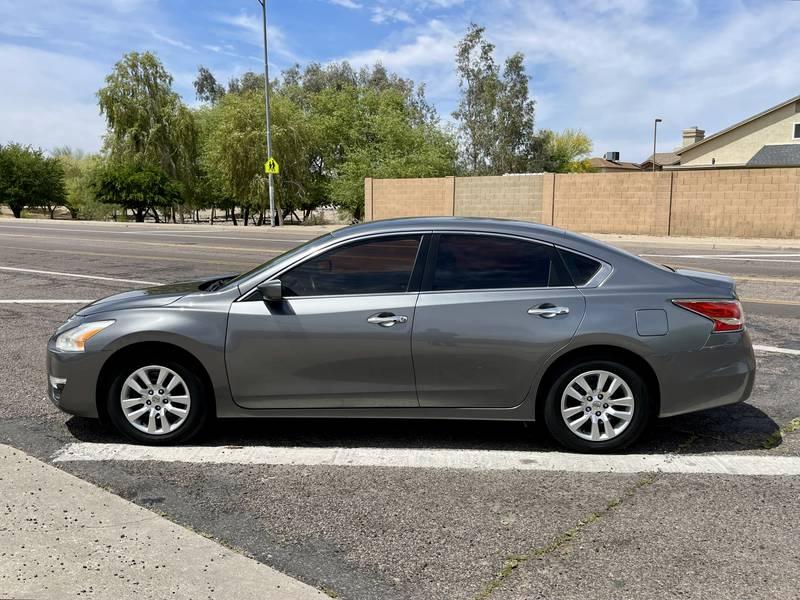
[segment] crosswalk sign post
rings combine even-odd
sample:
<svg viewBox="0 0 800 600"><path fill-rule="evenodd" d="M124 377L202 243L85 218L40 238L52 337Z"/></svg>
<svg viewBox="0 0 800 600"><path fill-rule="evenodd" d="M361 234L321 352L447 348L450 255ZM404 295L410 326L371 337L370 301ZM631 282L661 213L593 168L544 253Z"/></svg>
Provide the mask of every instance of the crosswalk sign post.
<svg viewBox="0 0 800 600"><path fill-rule="evenodd" d="M265 173L270 174L279 174L279 165L273 157L269 157L264 166L265 170Z"/></svg>

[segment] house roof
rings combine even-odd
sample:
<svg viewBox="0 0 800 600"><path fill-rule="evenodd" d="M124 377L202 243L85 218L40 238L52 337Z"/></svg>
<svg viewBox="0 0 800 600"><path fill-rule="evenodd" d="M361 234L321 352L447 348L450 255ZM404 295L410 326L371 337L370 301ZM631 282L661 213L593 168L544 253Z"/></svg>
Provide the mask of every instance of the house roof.
<svg viewBox="0 0 800 600"><path fill-rule="evenodd" d="M640 167L637 163L620 161L611 161L601 157L593 157L588 160L593 168L617 169L622 170L640 170Z"/></svg>
<svg viewBox="0 0 800 600"><path fill-rule="evenodd" d="M656 165L667 166L678 164L680 162L680 158L677 153L673 152L666 152L662 153L655 153L655 161ZM648 158L641 163L641 165L648 163L652 163L654 155L651 154Z"/></svg>
<svg viewBox="0 0 800 600"><path fill-rule="evenodd" d="M800 144L796 143L784 144L765 145L748 161L747 166L796 166L800 165Z"/></svg>
<svg viewBox="0 0 800 600"><path fill-rule="evenodd" d="M693 149L707 142L755 120L759 118L784 107L795 102L800 101L800 94L768 109L739 122L702 139L694 143L679 149L675 153L679 155L690 149Z"/></svg>

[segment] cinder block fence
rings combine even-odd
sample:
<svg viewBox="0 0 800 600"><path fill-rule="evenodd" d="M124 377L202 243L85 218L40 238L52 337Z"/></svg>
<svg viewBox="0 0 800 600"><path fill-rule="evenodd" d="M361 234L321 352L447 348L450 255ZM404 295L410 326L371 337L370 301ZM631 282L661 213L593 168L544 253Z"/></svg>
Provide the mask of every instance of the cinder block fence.
<svg viewBox="0 0 800 600"><path fill-rule="evenodd" d="M509 218L543 223L581 232L709 237L745 237L800 238L800 168L774 168L770 169L729 169L647 172L638 173L540 174L481 177L452 177L417 179L365 179L365 218L371 220L408 216L476 216Z"/></svg>

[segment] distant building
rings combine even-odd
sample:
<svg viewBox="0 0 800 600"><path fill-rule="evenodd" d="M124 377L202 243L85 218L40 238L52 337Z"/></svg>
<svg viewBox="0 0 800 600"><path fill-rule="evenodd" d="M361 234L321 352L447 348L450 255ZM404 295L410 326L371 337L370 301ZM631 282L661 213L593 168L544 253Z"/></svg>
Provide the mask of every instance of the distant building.
<svg viewBox="0 0 800 600"><path fill-rule="evenodd" d="M680 158L675 152L667 152L663 153L656 153L655 155L650 155L645 161L640 164L640 168L645 171L652 171L653 169L654 156L655 156L655 164L656 170L661 170L665 167L671 167L680 164Z"/></svg>
<svg viewBox="0 0 800 600"><path fill-rule="evenodd" d="M590 164L596 172L607 173L633 171L641 171L640 166L636 163L619 161L619 152L608 152L602 157L594 157L589 159Z"/></svg>
<svg viewBox="0 0 800 600"><path fill-rule="evenodd" d="M674 152L679 157L679 165L663 165L669 168L763 167L784 166L800 166L800 95L777 105L707 137L704 130L694 127L683 130L683 146Z"/></svg>

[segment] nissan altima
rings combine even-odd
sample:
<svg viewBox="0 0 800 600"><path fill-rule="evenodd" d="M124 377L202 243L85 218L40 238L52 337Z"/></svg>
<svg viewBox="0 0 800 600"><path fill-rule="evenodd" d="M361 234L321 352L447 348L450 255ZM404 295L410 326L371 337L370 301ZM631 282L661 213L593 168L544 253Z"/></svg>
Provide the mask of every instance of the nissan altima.
<svg viewBox="0 0 800 600"><path fill-rule="evenodd" d="M754 356L733 280L725 275L662 267L588 237L537 224L499 220L455 218L413 218L361 224L326 234L242 274L131 291L99 300L79 310L48 340L48 396L62 411L105 420L136 443L173 444L188 441L214 418L325 417L464 419L542 421L557 442L574 451L610 451L625 447L639 438L654 419L741 402L751 394L755 370Z"/></svg>

